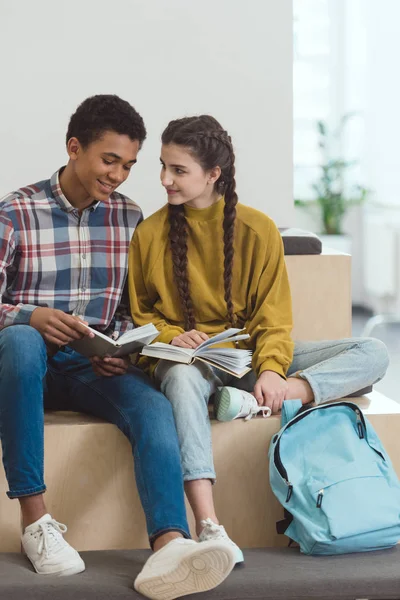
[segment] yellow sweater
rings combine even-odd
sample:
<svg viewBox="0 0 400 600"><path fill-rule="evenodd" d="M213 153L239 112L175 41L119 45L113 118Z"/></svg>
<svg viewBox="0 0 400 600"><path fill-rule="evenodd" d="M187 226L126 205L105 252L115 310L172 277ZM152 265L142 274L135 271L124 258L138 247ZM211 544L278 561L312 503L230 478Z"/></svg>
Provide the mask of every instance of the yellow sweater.
<svg viewBox="0 0 400 600"><path fill-rule="evenodd" d="M293 344L290 335L292 327L291 299L281 237L273 221L264 214L252 208L238 204L235 226L232 295L234 310L239 324L243 324L250 336L241 346L253 350L253 368L258 375L265 370L274 371L284 377L292 360ZM174 280L172 262L168 238L168 206L166 205L141 223L135 232L129 251L129 288L132 318L138 326L152 321L161 333L157 340L168 343L176 336L184 332L184 325L179 296ZM188 249L188 267L191 297L193 302L197 329L211 336L222 331L229 326L224 298L223 271L223 241L222 228L224 201L222 199L206 209L195 209L185 205L185 212L189 226ZM145 368L150 364L142 358L139 365Z"/></svg>

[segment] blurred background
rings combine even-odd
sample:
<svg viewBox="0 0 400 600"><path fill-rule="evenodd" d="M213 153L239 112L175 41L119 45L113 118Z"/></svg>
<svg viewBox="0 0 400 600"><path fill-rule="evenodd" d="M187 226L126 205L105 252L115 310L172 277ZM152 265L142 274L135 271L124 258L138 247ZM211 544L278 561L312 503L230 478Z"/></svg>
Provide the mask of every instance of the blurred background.
<svg viewBox="0 0 400 600"><path fill-rule="evenodd" d="M398 78L400 6L397 0L293 0L294 170L294 192L297 225L322 235L324 245L352 254L352 272L353 335L372 335L383 340L388 346L391 357L391 365L387 376L376 388L396 400L396 375L400 366L400 153L398 145L400 134L400 82Z"/></svg>

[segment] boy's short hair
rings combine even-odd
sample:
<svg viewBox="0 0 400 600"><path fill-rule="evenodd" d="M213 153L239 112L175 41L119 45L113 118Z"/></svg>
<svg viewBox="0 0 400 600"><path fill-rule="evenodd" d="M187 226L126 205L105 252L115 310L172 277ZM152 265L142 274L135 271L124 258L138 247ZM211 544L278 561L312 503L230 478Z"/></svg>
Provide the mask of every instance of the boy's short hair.
<svg viewBox="0 0 400 600"><path fill-rule="evenodd" d="M75 112L71 117L68 127L66 138L67 143L70 138L75 137L79 140L80 144L85 148L91 143L101 138L102 134L109 130L123 135L127 135L132 141L139 141L139 147L141 147L146 137L146 130L143 119L135 109L126 101L120 98L116 95L96 95L86 99L80 104Z"/></svg>

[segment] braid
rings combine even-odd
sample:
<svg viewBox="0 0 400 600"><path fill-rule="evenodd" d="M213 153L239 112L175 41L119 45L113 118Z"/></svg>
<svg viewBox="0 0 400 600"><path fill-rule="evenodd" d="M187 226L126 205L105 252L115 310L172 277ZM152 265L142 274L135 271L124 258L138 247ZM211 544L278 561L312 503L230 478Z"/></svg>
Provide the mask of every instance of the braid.
<svg viewBox="0 0 400 600"><path fill-rule="evenodd" d="M191 142L197 142L197 146L199 140L209 141L210 140L214 140L224 145L228 150L231 156L233 155L233 151L230 137L226 131L222 129L216 129L209 131L200 131L196 133L192 136L188 138L188 146L192 145Z"/></svg>
<svg viewBox="0 0 400 600"><path fill-rule="evenodd" d="M227 177L227 181L225 185L225 200L223 225L224 237L224 287L225 293L224 297L227 307L229 321L234 327L236 324L236 318L233 305L232 296L233 261L234 257L234 245L233 247L236 212L236 207L238 200L236 190L234 157L232 145L230 151L232 159L230 171Z"/></svg>
<svg viewBox="0 0 400 600"><path fill-rule="evenodd" d="M225 195L224 217L223 224L224 258L224 298L227 307L228 319L232 326L235 326L236 320L232 298L232 286L233 270L234 248L233 244L236 213L236 205L238 201L238 197L236 192L235 171L235 158L230 137L224 129L216 129L211 131L199 132L195 135L197 139L210 140L215 140L219 143L224 145L229 151L229 167L223 170L220 178L221 182L217 182L217 189Z"/></svg>
<svg viewBox="0 0 400 600"><path fill-rule="evenodd" d="M169 224L170 222L169 236L170 246L172 255L174 279L177 286L184 318L185 326L185 330L190 330L195 328L195 324L194 310L190 295L188 272L187 246L188 228L183 206L177 206L169 205L168 209L169 213Z"/></svg>

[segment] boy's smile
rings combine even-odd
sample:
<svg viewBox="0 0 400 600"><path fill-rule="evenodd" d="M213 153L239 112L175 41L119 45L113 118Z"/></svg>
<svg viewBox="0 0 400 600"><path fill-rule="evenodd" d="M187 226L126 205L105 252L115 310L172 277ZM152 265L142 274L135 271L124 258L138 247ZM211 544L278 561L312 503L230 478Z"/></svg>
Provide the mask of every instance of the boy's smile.
<svg viewBox="0 0 400 600"><path fill-rule="evenodd" d="M60 184L65 195L70 203L77 208L84 209L95 201L107 202L111 194L128 178L131 168L136 162L139 149L139 141L130 139L127 135L122 135L112 131L106 131L100 138L92 142L84 149L77 138L71 138L68 143L68 149L70 161L60 176Z"/></svg>

